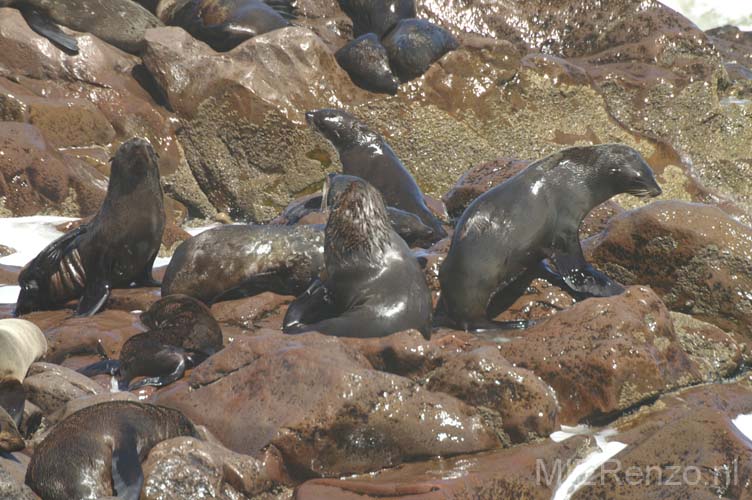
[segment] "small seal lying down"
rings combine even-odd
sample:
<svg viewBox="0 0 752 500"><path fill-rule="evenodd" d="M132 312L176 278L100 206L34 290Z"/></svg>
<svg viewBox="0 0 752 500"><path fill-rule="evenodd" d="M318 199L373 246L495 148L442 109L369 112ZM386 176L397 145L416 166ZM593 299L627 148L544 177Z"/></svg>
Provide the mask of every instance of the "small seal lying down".
<svg viewBox="0 0 752 500"><path fill-rule="evenodd" d="M428 339L431 331L431 297L421 268L404 241L390 226L384 202L378 191L364 180L353 177L349 185L333 194L331 202L331 211L325 230L325 277L314 281L306 292L295 300L289 307L283 323L284 333L315 331L336 336L365 337L378 337L409 329L417 329Z"/></svg>
<svg viewBox="0 0 752 500"><path fill-rule="evenodd" d="M594 296L607 296L621 293L622 287L590 266L584 259L578 235L579 226L584 218L593 208L619 193L629 193L640 197L661 195L661 189L656 182L651 169L636 150L622 144L607 144L595 146L568 148L536 162L518 174L480 196L468 207L458 221L448 254L441 267L439 276L443 304L455 327L465 329L499 328L505 325L489 320L510 305L516 297L504 293L527 284L538 270L542 259L551 259L567 287L578 293Z"/></svg>

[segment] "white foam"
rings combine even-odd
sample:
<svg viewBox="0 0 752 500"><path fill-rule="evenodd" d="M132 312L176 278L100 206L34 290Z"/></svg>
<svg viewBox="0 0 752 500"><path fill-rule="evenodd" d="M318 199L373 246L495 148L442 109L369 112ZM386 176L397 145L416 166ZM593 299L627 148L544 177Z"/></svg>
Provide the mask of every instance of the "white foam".
<svg viewBox="0 0 752 500"><path fill-rule="evenodd" d="M569 500L578 489L585 484L589 477L600 467L614 456L628 446L626 444L615 441L611 442L607 441L607 437L614 435L616 431L612 429L607 429L595 435L596 445L598 449L590 454L581 462L577 465L559 486L556 491L553 500Z"/></svg>
<svg viewBox="0 0 752 500"><path fill-rule="evenodd" d="M741 414L732 420L733 425L748 439L752 442L752 414Z"/></svg>
<svg viewBox="0 0 752 500"><path fill-rule="evenodd" d="M49 216L29 216L31 217L0 218L0 244L15 249L16 253L0 258L0 264L16 266L23 266L31 260L50 243L62 235L63 233L57 230L55 226L79 219L73 218Z"/></svg>
<svg viewBox="0 0 752 500"><path fill-rule="evenodd" d="M557 443L562 442L574 436L579 435L589 434L591 430L589 426L582 424L573 427L562 425L559 431L557 431L551 434L550 437L553 441Z"/></svg>
<svg viewBox="0 0 752 500"><path fill-rule="evenodd" d="M205 226L195 227L188 227L184 228L186 232L188 232L191 236L195 236L205 231L221 225L221 224L217 223L213 223Z"/></svg>

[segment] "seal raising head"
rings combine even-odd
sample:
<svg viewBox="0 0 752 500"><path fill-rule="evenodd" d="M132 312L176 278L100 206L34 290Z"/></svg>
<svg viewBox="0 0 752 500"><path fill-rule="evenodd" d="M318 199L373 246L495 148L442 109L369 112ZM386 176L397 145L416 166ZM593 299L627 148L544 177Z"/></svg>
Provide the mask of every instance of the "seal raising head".
<svg viewBox="0 0 752 500"><path fill-rule="evenodd" d="M568 148L536 162L523 171L480 196L468 207L458 221L448 254L441 267L439 275L443 305L455 326L464 329L498 328L500 324L489 321L516 299L508 291L530 282L539 270L539 265L546 257L553 262L565 284L575 292L592 296L607 296L619 293L623 290L621 286L593 268L584 259L578 234L580 224L590 210L617 194L629 193L639 197L660 195L661 191L650 168L637 151L623 144L607 144L594 146Z"/></svg>

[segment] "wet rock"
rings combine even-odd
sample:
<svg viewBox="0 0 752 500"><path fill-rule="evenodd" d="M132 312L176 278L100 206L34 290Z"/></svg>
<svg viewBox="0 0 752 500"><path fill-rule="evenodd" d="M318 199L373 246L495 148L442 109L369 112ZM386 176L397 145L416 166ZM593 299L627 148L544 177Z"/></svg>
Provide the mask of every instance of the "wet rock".
<svg viewBox="0 0 752 500"><path fill-rule="evenodd" d="M555 392L531 371L516 367L503 358L496 346L486 346L449 358L442 366L428 374L425 379L427 389L450 394L473 406L492 409L501 415L504 429L514 443L524 442L541 437L547 437L556 429L558 408Z"/></svg>
<svg viewBox="0 0 752 500"><path fill-rule="evenodd" d="M622 214L612 219L604 232L588 240L586 255L612 277L625 284L643 284L651 286L671 310L681 312L717 326L724 330L752 337L752 297L749 292L752 288L752 229L736 221L719 209L711 206L673 201L660 201L636 210Z"/></svg>
<svg viewBox="0 0 752 500"><path fill-rule="evenodd" d="M733 81L739 81L743 84L752 79L752 46L752 32L747 31L743 31L736 27L727 25L709 30L705 32L712 43L719 51L723 59L729 78Z"/></svg>
<svg viewBox="0 0 752 500"><path fill-rule="evenodd" d="M189 498L200 491L208 498L224 499L249 498L274 488L276 484L284 475L281 457L278 452L268 451L261 459L235 453L219 445L188 437L180 437L161 442L151 450L143 466L145 482L141 498L145 500L166 500L176 498Z"/></svg>
<svg viewBox="0 0 752 500"><path fill-rule="evenodd" d="M652 398L668 390L698 382L699 375L677 341L668 311L655 293L645 287L630 287L622 295L606 298L594 298L583 301L526 330L523 334L498 345L502 355L516 366L530 370L549 384L556 392L561 409L560 418L562 423L570 424L601 419Z"/></svg>
<svg viewBox="0 0 752 500"><path fill-rule="evenodd" d="M195 422L205 425L224 443L237 452L253 454L271 443L280 450L293 476L328 476L369 471L396 465L411 458L440 455L445 456L500 447L506 440L498 417L471 407L448 395L428 391L408 379L374 370L363 356L337 339L316 334L304 334L296 336L270 335L238 338L229 346L196 368L188 378L158 392L153 398L155 402L180 409ZM254 415L255 424L249 428L243 415Z"/></svg>
<svg viewBox="0 0 752 500"><path fill-rule="evenodd" d="M671 318L677 338L682 348L694 363L701 374L703 381L710 382L718 381L730 377L740 369L745 357L749 355L748 346L714 325L699 320L681 313L671 312Z"/></svg>
<svg viewBox="0 0 752 500"><path fill-rule="evenodd" d="M31 364L27 377L24 381L24 387L26 391L28 400L38 406L47 416L60 409L72 400L101 393L103 388L88 378L67 368L49 363L38 363Z"/></svg>
<svg viewBox="0 0 752 500"><path fill-rule="evenodd" d="M409 81L419 77L425 73L431 65L447 53L458 48L459 44L452 34L443 28L423 19L402 19L394 27L381 41L387 52L390 64L398 78L403 82Z"/></svg>
<svg viewBox="0 0 752 500"><path fill-rule="evenodd" d="M11 454L2 453L0 456L0 499L5 500L33 500L39 498L24 483L25 468L28 466L28 457L22 463L18 459L24 456L17 453Z"/></svg>
<svg viewBox="0 0 752 500"><path fill-rule="evenodd" d="M160 292L160 288L154 287L140 287L142 288L113 289L106 306L109 310L119 310L128 312L137 311L145 311L149 309L153 303L157 302L161 297Z"/></svg>
<svg viewBox="0 0 752 500"><path fill-rule="evenodd" d="M279 295L271 292L265 292L254 296L236 300L219 302L212 305L211 310L216 320L223 325L230 325L246 330L265 327L280 330L284 312L283 307L290 303L295 297Z"/></svg>

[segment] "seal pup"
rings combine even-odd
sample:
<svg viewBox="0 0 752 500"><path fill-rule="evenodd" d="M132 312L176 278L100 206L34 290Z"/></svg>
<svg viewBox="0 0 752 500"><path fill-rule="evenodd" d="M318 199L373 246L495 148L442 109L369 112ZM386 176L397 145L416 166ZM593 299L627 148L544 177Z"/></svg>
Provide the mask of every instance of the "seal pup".
<svg viewBox="0 0 752 500"><path fill-rule="evenodd" d="M260 0L178 0L170 9L166 9L161 15L166 24L180 26L196 38L205 42L217 51L228 51L249 38L282 28L290 26L288 19L292 17L292 0L277 0L271 3Z"/></svg>
<svg viewBox="0 0 752 500"><path fill-rule="evenodd" d="M20 292L14 312L16 316L39 310L59 308L69 301L80 297L77 311L78 316L91 316L101 309L109 297L111 288L125 288L134 283L138 286L159 286L151 275L153 263L160 247L165 221L162 191L156 153L146 139L134 138L122 144L113 158L108 190L101 208L91 221L65 234L50 244L25 266L19 275Z"/></svg>
<svg viewBox="0 0 752 500"><path fill-rule="evenodd" d="M505 297L505 293L523 281L529 282L541 262L547 258L553 262L562 280L572 291L590 296L608 296L621 293L624 288L596 270L584 260L578 234L580 223L593 208L621 192L641 197L661 195L661 191L649 166L636 150L621 144L603 145L568 148L537 161L521 172L480 196L469 205L457 223L448 254L441 266L439 274L442 304L455 327L466 329L498 328L503 325L489 320L504 309L497 310L501 303L517 297Z"/></svg>
<svg viewBox="0 0 752 500"><path fill-rule="evenodd" d="M117 376L121 389L133 390L149 385L159 387L167 385L183 377L185 370L196 366L210 356L223 348L223 340L221 328L207 307L197 299L184 295L170 295L152 304L149 310L141 314L140 319L149 330L129 338L124 344L121 350L119 360L109 359L100 344L99 349L104 360L77 370L83 374L90 377L98 374L107 373ZM147 377L134 384L130 383L133 378Z"/></svg>
<svg viewBox="0 0 752 500"><path fill-rule="evenodd" d="M335 58L338 63L348 74L353 82L360 87L371 92L378 93L396 94L400 83L399 79L393 74L386 49L380 42L378 37L372 33L367 33L348 43L335 53Z"/></svg>
<svg viewBox="0 0 752 500"><path fill-rule="evenodd" d="M383 36L401 19L416 17L416 6L414 0L339 0L339 4L343 12L353 21L353 33L356 38L368 33L374 33L379 37Z"/></svg>
<svg viewBox="0 0 752 500"><path fill-rule="evenodd" d="M0 0L0 7L11 6L19 9L32 29L70 53L78 53L78 45L75 38L63 33L55 24L65 26L73 30L90 33L126 52L137 54L143 49L145 32L149 29L164 26L151 12L132 0Z"/></svg>
<svg viewBox="0 0 752 500"><path fill-rule="evenodd" d="M309 125L331 142L338 152L343 168L343 174L360 177L380 191L386 204L417 215L423 223L432 229L434 242L444 238L447 234L439 220L426 205L421 191L414 179L382 136L373 131L352 115L337 109L321 109L306 113L306 119Z"/></svg>
<svg viewBox="0 0 752 500"><path fill-rule="evenodd" d="M284 319L283 328L284 333L297 333L316 331L329 335L367 338L385 336L399 331L415 328L429 339L431 331L431 297L421 268L404 241L389 225L385 206L380 193L363 179L356 178L332 196L331 211L325 230L325 264L324 277L314 280L306 292L291 303Z"/></svg>
<svg viewBox="0 0 752 500"><path fill-rule="evenodd" d="M387 52L392 70L403 83L419 77L425 73L433 63L449 52L455 50L459 47L459 43L449 31L428 21L419 19L402 19L381 41Z"/></svg>
<svg viewBox="0 0 752 500"><path fill-rule="evenodd" d="M298 226L228 225L210 229L181 243L176 250L166 270L162 285L162 297L174 294L185 294L209 304L219 301L270 291L284 295L300 295L323 267L324 237L323 231L314 227Z"/></svg>
<svg viewBox="0 0 752 500"><path fill-rule="evenodd" d="M111 401L84 408L72 414L55 426L36 448L28 467L25 482L37 494L45 500L82 500L116 495L127 500L135 500L139 498L144 479L141 463L155 445L162 441L181 436L198 437L193 424L179 411L165 407L130 401Z"/></svg>

